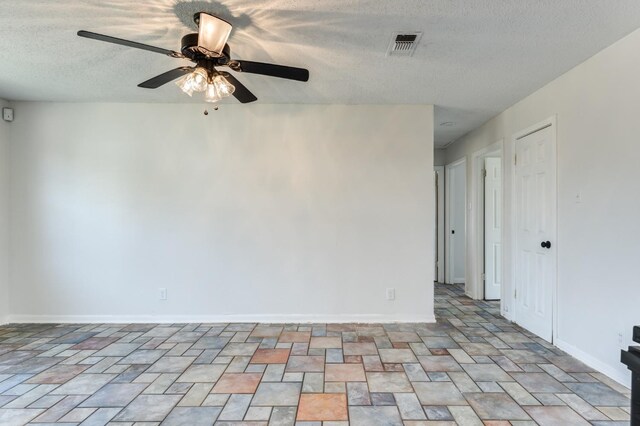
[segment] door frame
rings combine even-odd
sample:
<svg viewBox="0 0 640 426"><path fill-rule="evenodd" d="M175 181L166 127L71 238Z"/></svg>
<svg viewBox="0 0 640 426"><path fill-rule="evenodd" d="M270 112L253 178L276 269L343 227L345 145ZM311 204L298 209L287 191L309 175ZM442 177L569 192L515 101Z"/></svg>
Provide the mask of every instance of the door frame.
<svg viewBox="0 0 640 426"><path fill-rule="evenodd" d="M467 274L467 296L477 300L483 300L485 290L483 277L485 265L484 260L484 180L483 176L484 164L484 159L488 157L501 157L502 172L502 210L504 219L505 193L505 159L503 153L504 138L494 143L473 153L471 163L472 168L471 193L476 195L471 197L471 218L467 232L467 251L469 270ZM503 242L506 236L504 223L503 219L503 224L501 234ZM501 300L505 297L504 285L501 285ZM504 278L504 256L503 254L502 272Z"/></svg>
<svg viewBox="0 0 640 426"><path fill-rule="evenodd" d="M518 314L515 290L516 290L517 256L517 216L516 153L516 144L518 140L524 137L548 127L552 127L552 137L553 153L552 166L555 170L556 182L556 200L554 213L556 216L556 226L552 233L551 237L555 243L556 250L553 251L555 269L552 272L554 276L554 282L551 287L552 293L552 343L556 342L558 338L558 299L557 295L558 291L558 256L560 245L558 239L558 200L557 145L557 116L554 115L513 134L510 141L512 171L511 172L511 208L510 217L511 221L510 244L510 250L511 260L514 266L511 270L510 301L512 307L511 320L517 323L518 319Z"/></svg>
<svg viewBox="0 0 640 426"><path fill-rule="evenodd" d="M445 166L434 166L434 170L437 176L436 180L437 194L437 225L436 236L437 269L437 273L435 277L436 281L440 283L445 283L445 264L446 260L445 255L445 185Z"/></svg>
<svg viewBox="0 0 640 426"><path fill-rule="evenodd" d="M465 282L467 273L466 260L467 255L466 250L466 234L468 217L467 212L467 197L468 191L466 179L467 175L466 165L467 161L466 156L455 161L445 165L445 202L446 206L445 211L445 268L445 282L448 284L453 284L454 280L452 268L453 264L451 257L451 233L448 232L451 226L451 199L453 198L451 195L451 180L449 176L451 169L460 166L464 167L465 173L465 191L464 195L465 221L465 246L463 250L465 261Z"/></svg>

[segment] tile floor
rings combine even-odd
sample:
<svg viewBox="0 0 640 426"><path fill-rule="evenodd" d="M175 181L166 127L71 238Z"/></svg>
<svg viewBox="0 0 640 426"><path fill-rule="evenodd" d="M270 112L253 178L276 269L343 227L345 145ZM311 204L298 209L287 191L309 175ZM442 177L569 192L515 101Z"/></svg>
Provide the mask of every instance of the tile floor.
<svg viewBox="0 0 640 426"><path fill-rule="evenodd" d="M303 425L307 426L448 425L627 425L629 417L629 391L500 317L497 303L475 302L463 296L461 287L438 285L436 289L437 324L331 325L201 324L8 325L0 328L0 424L4 426L28 424L107 425Z"/></svg>

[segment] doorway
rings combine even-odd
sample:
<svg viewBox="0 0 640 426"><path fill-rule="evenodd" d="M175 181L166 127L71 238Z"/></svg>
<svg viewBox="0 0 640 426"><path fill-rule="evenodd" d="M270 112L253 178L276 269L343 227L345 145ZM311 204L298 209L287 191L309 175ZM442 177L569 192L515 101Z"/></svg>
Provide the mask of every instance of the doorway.
<svg viewBox="0 0 640 426"><path fill-rule="evenodd" d="M446 283L453 284L465 283L466 265L466 157L455 162L445 166L445 184L446 222L445 227L447 232L446 247L446 251L447 255L445 269L446 269L445 278Z"/></svg>
<svg viewBox="0 0 640 426"><path fill-rule="evenodd" d="M502 268L504 231L503 226L503 140L499 140L493 144L473 153L471 157L472 188L471 207L469 214L468 243L472 247L469 264L471 269L468 275L467 294L471 297L478 300L501 300L503 291L502 284Z"/></svg>
<svg viewBox="0 0 640 426"><path fill-rule="evenodd" d="M556 235L557 207L556 134L555 118L552 118L520 133L514 137L514 168L513 203L515 225L514 244L514 316L517 323L549 342L553 341L555 326L557 244Z"/></svg>
<svg viewBox="0 0 640 426"><path fill-rule="evenodd" d="M441 283L445 282L445 202L445 183L445 166L434 166L435 198L436 202L435 209L435 272L434 280Z"/></svg>

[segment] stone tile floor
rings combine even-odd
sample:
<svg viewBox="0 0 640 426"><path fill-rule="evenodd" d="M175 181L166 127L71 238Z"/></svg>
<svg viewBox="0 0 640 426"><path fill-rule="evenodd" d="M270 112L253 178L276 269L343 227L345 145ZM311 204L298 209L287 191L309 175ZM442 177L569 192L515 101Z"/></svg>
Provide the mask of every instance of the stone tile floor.
<svg viewBox="0 0 640 426"><path fill-rule="evenodd" d="M28 424L106 425L303 425L307 426L448 425L624 425L629 421L629 390L500 317L498 303L472 301L464 296L459 286L436 285L437 324L338 324L296 325L244 324L171 324L11 325L0 327L0 424L4 426Z"/></svg>

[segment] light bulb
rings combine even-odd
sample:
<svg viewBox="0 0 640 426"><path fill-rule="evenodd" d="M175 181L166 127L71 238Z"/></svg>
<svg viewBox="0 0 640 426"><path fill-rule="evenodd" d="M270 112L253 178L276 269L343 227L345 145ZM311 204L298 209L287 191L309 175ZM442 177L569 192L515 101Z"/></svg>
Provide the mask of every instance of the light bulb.
<svg viewBox="0 0 640 426"><path fill-rule="evenodd" d="M207 89L208 73L206 69L202 67L197 67L191 75L192 77L192 85L193 91L199 92L203 92Z"/></svg>
<svg viewBox="0 0 640 426"><path fill-rule="evenodd" d="M205 101L208 102L215 103L213 102L218 102L223 97L221 97L219 92L214 84L208 84L205 93Z"/></svg>
<svg viewBox="0 0 640 426"><path fill-rule="evenodd" d="M184 76L178 80L176 81L176 85L185 93L190 96L192 96L194 90L193 87L193 80L192 73L191 73Z"/></svg>
<svg viewBox="0 0 640 426"><path fill-rule="evenodd" d="M227 97L233 94L235 90L235 86L228 82L228 80L221 75L217 74L213 80L213 83L221 97Z"/></svg>

